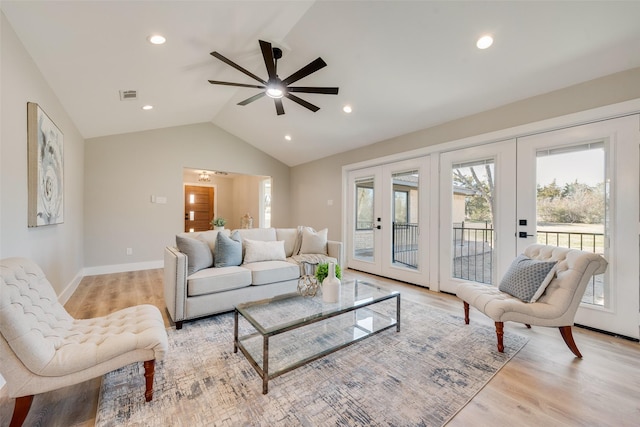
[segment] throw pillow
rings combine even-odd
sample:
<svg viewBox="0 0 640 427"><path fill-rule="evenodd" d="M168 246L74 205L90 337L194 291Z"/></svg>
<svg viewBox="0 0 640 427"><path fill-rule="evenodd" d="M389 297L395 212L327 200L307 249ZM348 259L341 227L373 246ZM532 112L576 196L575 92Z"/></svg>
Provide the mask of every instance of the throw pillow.
<svg viewBox="0 0 640 427"><path fill-rule="evenodd" d="M242 262L242 240L238 231L235 231L230 237L223 233L218 233L216 239L216 243L214 251L214 267L239 266Z"/></svg>
<svg viewBox="0 0 640 427"><path fill-rule="evenodd" d="M213 263L212 253L207 243L197 239L181 236L176 236L176 244L179 250L186 255L188 264L187 269L187 274L190 275L202 269L210 267Z"/></svg>
<svg viewBox="0 0 640 427"><path fill-rule="evenodd" d="M302 241L300 250L298 254L327 254L327 241L328 229L324 229L316 232L311 229L307 227L303 229L302 236Z"/></svg>
<svg viewBox="0 0 640 427"><path fill-rule="evenodd" d="M557 262L542 261L529 258L521 253L512 263L509 269L503 278L499 286L499 290L507 293L526 302L535 302L544 292L546 288L553 278L555 274L555 267Z"/></svg>
<svg viewBox="0 0 640 427"><path fill-rule="evenodd" d="M284 245L284 241L263 241L244 239L243 243L245 248L244 262L245 264L255 262L277 260L286 260Z"/></svg>

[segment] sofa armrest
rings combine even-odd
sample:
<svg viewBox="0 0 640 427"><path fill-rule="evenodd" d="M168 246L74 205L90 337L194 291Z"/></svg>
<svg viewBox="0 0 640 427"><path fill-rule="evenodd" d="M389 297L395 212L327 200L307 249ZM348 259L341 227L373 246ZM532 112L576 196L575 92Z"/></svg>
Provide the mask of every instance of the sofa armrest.
<svg viewBox="0 0 640 427"><path fill-rule="evenodd" d="M180 322L185 319L185 311L187 291L187 256L174 247L166 246L164 253L164 294L166 306L171 317L174 322Z"/></svg>
<svg viewBox="0 0 640 427"><path fill-rule="evenodd" d="M327 243L327 250L328 256L338 259L336 260L342 269L343 258L342 247L343 247L342 242L329 240Z"/></svg>

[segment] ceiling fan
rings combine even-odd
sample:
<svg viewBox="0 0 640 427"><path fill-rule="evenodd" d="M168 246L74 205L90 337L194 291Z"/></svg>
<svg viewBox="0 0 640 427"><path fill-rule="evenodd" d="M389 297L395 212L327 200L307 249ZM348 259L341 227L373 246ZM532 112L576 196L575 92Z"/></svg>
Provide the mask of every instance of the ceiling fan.
<svg viewBox="0 0 640 427"><path fill-rule="evenodd" d="M266 95L274 99L277 115L285 114L281 98L285 97L314 112L318 111L320 108L292 94L292 92L330 94L337 95L339 87L316 87L288 86L291 84L319 70L327 65L320 57L300 69L284 79L280 79L277 74L277 62L282 56L282 50L276 47L272 47L271 43L259 40L260 46L268 75L268 81L264 80L217 52L210 52L211 55L263 84L257 85L208 80L212 84L263 89L265 90L240 102L236 105L246 105L261 98Z"/></svg>

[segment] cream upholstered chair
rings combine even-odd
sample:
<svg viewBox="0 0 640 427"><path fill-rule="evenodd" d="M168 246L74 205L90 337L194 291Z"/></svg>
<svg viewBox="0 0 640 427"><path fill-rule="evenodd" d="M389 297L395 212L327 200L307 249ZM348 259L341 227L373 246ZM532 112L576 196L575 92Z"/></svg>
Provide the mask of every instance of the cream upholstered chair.
<svg viewBox="0 0 640 427"><path fill-rule="evenodd" d="M468 282L461 283L457 289L457 296L464 301L465 323L469 324L469 306L471 305L495 321L498 351L503 352L503 322L510 321L522 323L529 327L533 325L551 327L558 327L566 344L577 357L582 357L574 341L571 328L574 322L575 315L587 285L593 275L605 273L608 262L600 255L573 249L535 244L525 248L524 255L529 259L541 261L557 262L548 276L551 280L542 294L536 302L527 302L501 291L497 287Z"/></svg>
<svg viewBox="0 0 640 427"><path fill-rule="evenodd" d="M167 336L162 317L157 307L149 305L130 307L99 318L87 319L73 319L58 301L56 293L40 268L32 261L22 258L8 258L0 261L0 372L6 380L9 396L17 398L10 426L21 426L27 416L34 395L82 382L135 362L144 362L146 382L145 399L149 402L153 396L153 379L156 360L161 359L167 349Z"/></svg>

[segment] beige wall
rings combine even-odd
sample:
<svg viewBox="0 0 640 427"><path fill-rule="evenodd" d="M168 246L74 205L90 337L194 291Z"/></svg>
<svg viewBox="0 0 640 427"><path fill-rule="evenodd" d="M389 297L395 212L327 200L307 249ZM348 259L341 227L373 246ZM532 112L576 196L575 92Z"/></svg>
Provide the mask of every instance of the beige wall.
<svg viewBox="0 0 640 427"><path fill-rule="evenodd" d="M164 246L175 243L175 234L181 231L183 226L183 168L227 171L242 174L271 176L273 180L273 198L274 226L290 226L289 167L210 123L190 125L88 139L85 148L85 266L90 267L161 261ZM238 202L236 187L231 194L222 191L218 197L219 215L231 220L229 227L234 226L238 212L228 208ZM166 197L167 204L151 203L151 195ZM126 256L126 248L132 248L134 254Z"/></svg>
<svg viewBox="0 0 640 427"><path fill-rule="evenodd" d="M230 224L229 228L241 228L241 217L248 213L254 219L253 223L254 227L260 227L259 221L260 193L260 185L264 177L243 175L239 176L234 179L234 197L232 205L233 209L232 215L227 218ZM291 226L287 222L284 226Z"/></svg>
<svg viewBox="0 0 640 427"><path fill-rule="evenodd" d="M0 258L20 256L34 259L42 268L58 294L78 280L84 264L83 253L83 231L84 141L57 98L17 37L5 16L1 13L1 81L0 184ZM27 190L27 102L37 102L64 134L64 224L27 228L28 197Z"/></svg>
<svg viewBox="0 0 640 427"><path fill-rule="evenodd" d="M369 146L343 153L291 168L291 177L292 219L293 223L305 223L318 228L329 227L331 239L341 239L341 229L342 167L344 166L442 143L535 122L568 114L640 98L640 67L630 70L520 101L501 107L457 120L373 144ZM333 206L328 206L327 200L333 200Z"/></svg>

